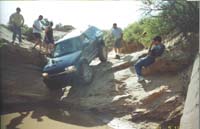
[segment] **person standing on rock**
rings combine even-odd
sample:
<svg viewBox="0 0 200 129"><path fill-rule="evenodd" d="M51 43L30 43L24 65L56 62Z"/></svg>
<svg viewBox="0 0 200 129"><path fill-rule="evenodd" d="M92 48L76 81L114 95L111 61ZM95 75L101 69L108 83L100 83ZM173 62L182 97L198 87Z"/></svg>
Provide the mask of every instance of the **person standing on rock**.
<svg viewBox="0 0 200 129"><path fill-rule="evenodd" d="M54 39L52 25L53 27L53 22L49 22L49 26L45 29L45 35L44 42L46 46L46 51L47 55L49 53L51 53L52 49L53 51L54 43Z"/></svg>
<svg viewBox="0 0 200 129"><path fill-rule="evenodd" d="M21 10L19 7L17 9L16 7L16 12L11 15L9 19L9 24L11 27L13 32L12 41L11 43L14 43L17 35L18 35L19 43L20 45L22 41L21 36L21 28L24 24L24 19L22 15L20 14Z"/></svg>
<svg viewBox="0 0 200 129"><path fill-rule="evenodd" d="M115 41L114 44L114 48L116 55L115 59L116 57L116 59L120 59L119 53L120 51L120 49L122 45L123 33L121 28L117 27L117 25L115 22L113 25L112 32L112 36L113 36Z"/></svg>
<svg viewBox="0 0 200 129"><path fill-rule="evenodd" d="M40 46L40 50L41 52L42 40L41 42L42 36L41 37L42 28L41 21L43 18L43 17L41 14L38 18L38 19L35 20L33 24L33 33L35 40L35 44L33 48L35 48L38 44Z"/></svg>
<svg viewBox="0 0 200 129"><path fill-rule="evenodd" d="M138 79L139 83L140 81L144 81L144 79L142 75L142 68L145 67L149 66L154 63L156 58L162 55L165 49L165 48L164 44L161 43L162 39L160 36L155 36L157 37L154 37L150 46L147 56L144 57L139 59L134 66L135 68L135 69Z"/></svg>

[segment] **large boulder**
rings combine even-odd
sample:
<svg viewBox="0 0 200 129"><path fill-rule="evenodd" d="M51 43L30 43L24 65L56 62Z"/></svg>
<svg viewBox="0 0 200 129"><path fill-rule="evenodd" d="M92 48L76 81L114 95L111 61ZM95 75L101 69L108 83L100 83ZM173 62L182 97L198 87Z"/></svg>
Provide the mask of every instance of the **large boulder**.
<svg viewBox="0 0 200 129"><path fill-rule="evenodd" d="M0 64L1 76L2 81L1 82L1 92L3 97L2 101L3 105L6 104L21 103L36 102L48 99L49 92L48 90L43 83L41 75L42 67L44 65L46 60L44 56L39 53L38 51L21 47L17 45L7 44L5 43L4 45L0 47L1 59L2 60Z"/></svg>
<svg viewBox="0 0 200 129"><path fill-rule="evenodd" d="M134 52L138 51L142 51L140 50L144 49L144 45L140 43L129 43L123 42L123 45L120 51L122 52L120 53L125 53L125 54Z"/></svg>
<svg viewBox="0 0 200 129"><path fill-rule="evenodd" d="M182 106L183 101L182 97L178 95L175 96L174 96L166 100L162 103L161 103L157 106L154 108L146 110L140 110L136 109L138 110L132 112L132 119L133 121L142 120L140 119L145 120L149 119L154 120L160 120L158 121L162 120L162 121L173 118L176 114L176 113L173 114L175 115L172 115L173 112L180 112L181 115L182 108L179 107L184 107ZM177 108L179 108L181 109L177 110L174 110Z"/></svg>

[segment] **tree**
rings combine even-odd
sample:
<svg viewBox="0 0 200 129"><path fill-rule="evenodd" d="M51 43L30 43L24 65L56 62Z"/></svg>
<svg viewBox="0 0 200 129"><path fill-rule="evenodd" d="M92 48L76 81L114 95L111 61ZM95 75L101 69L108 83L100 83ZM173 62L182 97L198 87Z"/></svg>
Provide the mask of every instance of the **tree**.
<svg viewBox="0 0 200 129"><path fill-rule="evenodd" d="M169 25L168 27L174 28L179 30L183 32L198 32L199 28L199 11L198 2L191 2L184 0L142 0L143 4L143 7L140 9L144 10L144 15L149 16L155 17L159 17Z"/></svg>
<svg viewBox="0 0 200 129"><path fill-rule="evenodd" d="M55 30L60 31L68 32L76 28L72 27L74 26L68 25L63 25L60 23L55 26Z"/></svg>

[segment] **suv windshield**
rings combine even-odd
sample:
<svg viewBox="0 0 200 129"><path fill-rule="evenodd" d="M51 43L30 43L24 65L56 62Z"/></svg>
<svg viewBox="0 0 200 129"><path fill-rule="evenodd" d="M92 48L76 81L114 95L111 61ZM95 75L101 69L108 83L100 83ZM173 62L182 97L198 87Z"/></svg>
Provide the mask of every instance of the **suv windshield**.
<svg viewBox="0 0 200 129"><path fill-rule="evenodd" d="M80 50L81 46L80 39L79 37L74 37L76 38L72 38L61 42L57 44L56 45L53 53L53 57L57 57L72 53L77 51Z"/></svg>

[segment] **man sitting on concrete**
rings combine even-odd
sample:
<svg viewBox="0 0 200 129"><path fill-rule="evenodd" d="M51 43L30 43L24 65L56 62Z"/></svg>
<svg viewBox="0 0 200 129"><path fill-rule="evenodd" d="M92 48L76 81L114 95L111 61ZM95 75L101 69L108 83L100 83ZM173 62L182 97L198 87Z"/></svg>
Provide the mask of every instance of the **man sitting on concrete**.
<svg viewBox="0 0 200 129"><path fill-rule="evenodd" d="M142 75L142 67L146 67L154 63L156 58L162 55L165 49L164 43L163 45L161 42L162 40L160 36L155 36L157 37L154 37L152 42L150 46L149 52L148 52L147 56L144 57L140 59L136 62L135 67L136 73L138 77L138 82L144 81L144 79Z"/></svg>

